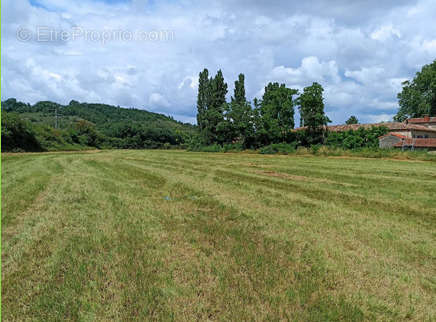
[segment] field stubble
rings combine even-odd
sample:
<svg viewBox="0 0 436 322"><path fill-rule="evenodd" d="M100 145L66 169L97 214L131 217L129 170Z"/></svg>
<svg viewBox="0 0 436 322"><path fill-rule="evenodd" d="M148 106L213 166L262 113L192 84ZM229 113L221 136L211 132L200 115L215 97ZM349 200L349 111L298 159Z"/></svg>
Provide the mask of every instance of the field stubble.
<svg viewBox="0 0 436 322"><path fill-rule="evenodd" d="M2 156L2 310L4 320L285 320L434 320L436 316L436 166L429 162L320 157L190 153L182 151L104 151L99 153L16 154Z"/></svg>

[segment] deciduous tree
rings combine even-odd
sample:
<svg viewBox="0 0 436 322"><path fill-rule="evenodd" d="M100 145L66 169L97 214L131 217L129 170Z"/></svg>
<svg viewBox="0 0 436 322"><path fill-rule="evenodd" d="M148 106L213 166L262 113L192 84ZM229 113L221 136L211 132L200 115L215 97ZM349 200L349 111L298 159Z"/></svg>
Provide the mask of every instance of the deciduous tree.
<svg viewBox="0 0 436 322"><path fill-rule="evenodd" d="M357 116L356 118L353 114L353 116L350 116L350 117L346 122L347 125L356 124L360 123L359 122L357 118Z"/></svg>
<svg viewBox="0 0 436 322"><path fill-rule="evenodd" d="M293 96L297 94L299 90L287 88L284 84L274 83L270 83L265 87L265 91L260 106L260 112L262 124L261 128L261 132L263 139L269 141L264 143L271 143L286 142L286 141L295 125L294 118L295 111L294 110L294 103Z"/></svg>
<svg viewBox="0 0 436 322"><path fill-rule="evenodd" d="M324 112L323 89L321 85L315 82L310 86L306 87L298 100L301 120L303 118L303 123L306 128L307 140L309 144L318 144L324 142L326 131L326 126L328 122L331 122Z"/></svg>
<svg viewBox="0 0 436 322"><path fill-rule="evenodd" d="M427 115L436 116L436 59L433 63L423 66L421 71L416 73L415 78L411 81L407 81L403 82L403 87L402 92L398 94L399 104L400 108L397 114L393 119L397 121L403 121L409 118L420 117Z"/></svg>

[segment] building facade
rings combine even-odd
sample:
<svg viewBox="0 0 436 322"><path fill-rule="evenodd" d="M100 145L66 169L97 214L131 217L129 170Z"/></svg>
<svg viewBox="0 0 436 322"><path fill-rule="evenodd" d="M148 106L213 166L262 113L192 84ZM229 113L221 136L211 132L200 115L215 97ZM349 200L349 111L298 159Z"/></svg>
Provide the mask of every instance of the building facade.
<svg viewBox="0 0 436 322"><path fill-rule="evenodd" d="M391 122L383 123L361 124L339 125L326 126L327 130L331 132L343 132L351 130L355 131L361 128L368 129L372 127L386 127L389 131L389 133L383 136L379 137L379 148L419 149L436 150L436 117L426 116L422 118L413 118L403 122ZM304 130L305 127L295 128L295 131Z"/></svg>
<svg viewBox="0 0 436 322"><path fill-rule="evenodd" d="M379 137L379 148L400 148L404 150L412 150L419 149L436 150L436 117L426 116L422 118L412 118L403 123L389 123L389 134Z"/></svg>

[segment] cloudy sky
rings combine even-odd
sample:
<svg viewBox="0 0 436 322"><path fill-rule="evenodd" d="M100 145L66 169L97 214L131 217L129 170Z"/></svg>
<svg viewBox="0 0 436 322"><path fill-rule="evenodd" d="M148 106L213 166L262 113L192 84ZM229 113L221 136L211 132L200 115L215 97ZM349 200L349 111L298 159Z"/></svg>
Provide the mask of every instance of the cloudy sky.
<svg viewBox="0 0 436 322"><path fill-rule="evenodd" d="M262 96L263 87L271 80L285 83L290 87L301 89L315 81L321 83L325 89L326 110L333 123L342 123L353 113L363 122L390 120L397 110L396 94L401 90L401 82L412 77L422 66L436 59L436 0L326 0L322 1L250 0L231 1L169 0L158 1L88 0L77 1L57 0L2 0L1 100L11 97L27 102L34 103L40 100L50 100L65 104L73 99L83 102L100 102L129 107L135 107L172 115L182 121L194 122L198 72L205 67L214 74L221 67L231 92L239 72L245 73L248 100Z"/></svg>

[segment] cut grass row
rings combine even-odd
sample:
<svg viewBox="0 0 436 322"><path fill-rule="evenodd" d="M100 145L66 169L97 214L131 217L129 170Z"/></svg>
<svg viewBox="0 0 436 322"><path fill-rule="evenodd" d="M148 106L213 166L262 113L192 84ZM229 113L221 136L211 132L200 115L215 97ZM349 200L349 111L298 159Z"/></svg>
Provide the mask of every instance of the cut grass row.
<svg viewBox="0 0 436 322"><path fill-rule="evenodd" d="M434 164L423 162L229 154L208 154L177 151L106 151L99 153L21 155L8 156L2 160L2 244L2 311L4 320L286 320L360 320L369 319L398 320L433 320L436 316L434 307L436 292L436 206L434 202L436 170ZM411 195L410 199L398 200L407 194Z"/></svg>

